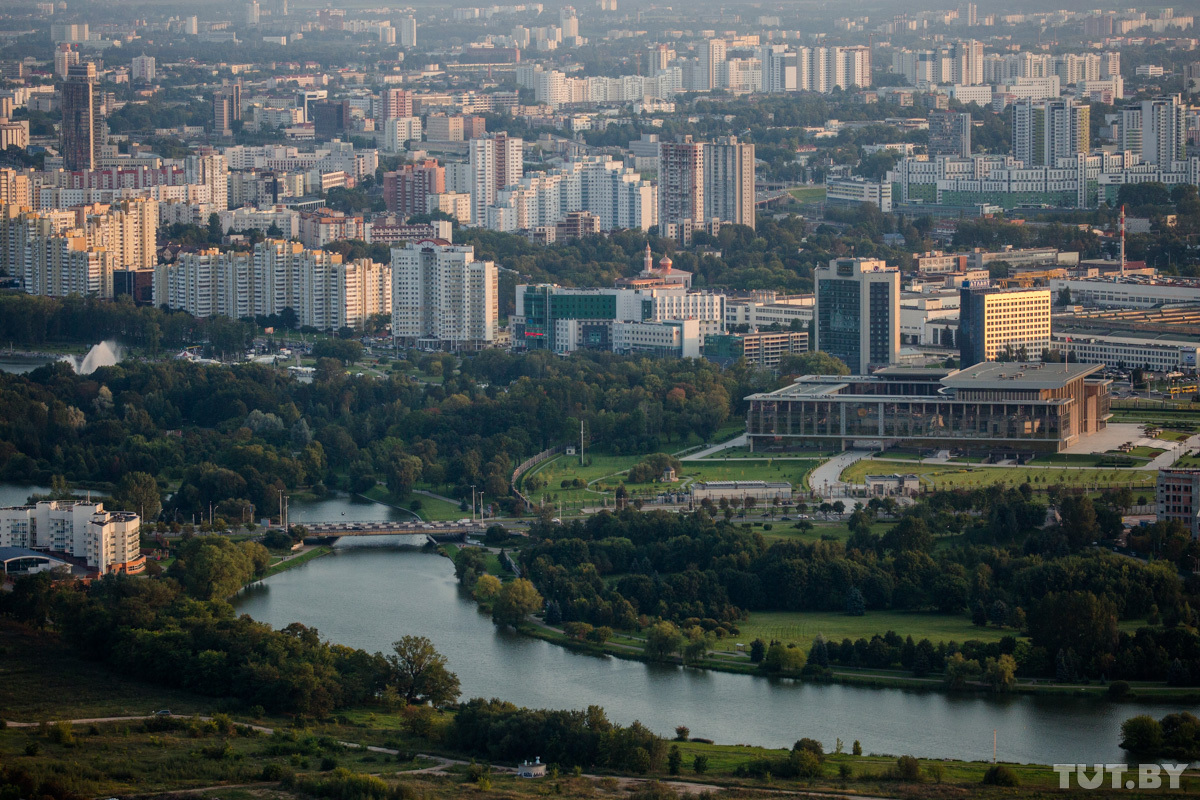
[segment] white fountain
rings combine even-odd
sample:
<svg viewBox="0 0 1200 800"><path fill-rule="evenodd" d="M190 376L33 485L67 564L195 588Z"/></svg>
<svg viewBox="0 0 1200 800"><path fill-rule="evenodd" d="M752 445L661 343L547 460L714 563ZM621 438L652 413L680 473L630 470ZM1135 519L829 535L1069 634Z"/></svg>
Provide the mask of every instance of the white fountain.
<svg viewBox="0 0 1200 800"><path fill-rule="evenodd" d="M100 367L117 365L122 359L124 354L124 349L118 342L111 340L106 340L92 347L84 357L63 355L62 360L71 365L75 372L82 375L90 374Z"/></svg>

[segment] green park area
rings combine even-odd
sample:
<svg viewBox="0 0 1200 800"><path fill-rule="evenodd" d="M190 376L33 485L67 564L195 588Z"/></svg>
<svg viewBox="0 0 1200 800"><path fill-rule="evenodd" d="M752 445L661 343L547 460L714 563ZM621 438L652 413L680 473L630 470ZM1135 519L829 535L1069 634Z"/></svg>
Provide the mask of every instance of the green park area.
<svg viewBox="0 0 1200 800"><path fill-rule="evenodd" d="M933 464L914 464L903 467L904 471L919 475L923 486L930 489L974 489L995 485L1015 487L1027 482L1037 489L1058 485L1081 488L1114 487L1126 486L1134 488L1153 487L1157 473L1150 470L1124 469L1050 467L1041 469L1028 467L974 467ZM850 483L863 483L866 475L897 471L895 467L875 459L862 459L841 472L841 480Z"/></svg>
<svg viewBox="0 0 1200 800"><path fill-rule="evenodd" d="M753 612L750 619L738 624L739 633L716 642L712 649L720 651L735 651L739 642L747 647L752 640L759 639L765 642L779 641L785 644L795 644L807 651L816 637L822 634L828 641L839 642L845 638L855 640L894 631L903 638L911 635L916 642L926 638L935 644L942 642L976 640L987 642L998 641L1005 635L1016 635L1012 629L974 626L967 616L960 614L919 613L887 610L870 612L862 616L852 616L843 612Z"/></svg>
<svg viewBox="0 0 1200 800"><path fill-rule="evenodd" d="M673 483L657 481L634 483L628 481L628 471L646 457L641 455L623 456L588 454L581 465L578 456L560 455L540 465L522 477L522 489L529 496L555 504L562 503L564 510L615 503L615 489L622 483L632 497L653 496L672 489L685 490L694 481L787 481L798 489L803 486L807 475L820 463L820 459L746 459L683 461Z"/></svg>
<svg viewBox="0 0 1200 800"><path fill-rule="evenodd" d="M826 188L823 186L805 186L802 187L790 189L789 193L797 202L802 204L823 202L826 197Z"/></svg>

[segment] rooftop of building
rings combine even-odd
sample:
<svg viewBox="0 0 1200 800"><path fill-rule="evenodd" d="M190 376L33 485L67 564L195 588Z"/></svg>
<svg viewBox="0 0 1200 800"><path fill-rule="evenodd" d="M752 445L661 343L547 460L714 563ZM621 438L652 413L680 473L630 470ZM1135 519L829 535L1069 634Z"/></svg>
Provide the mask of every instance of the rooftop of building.
<svg viewBox="0 0 1200 800"><path fill-rule="evenodd" d="M1058 389L1077 379L1086 377L1103 369L1102 364L1063 363L1059 364L999 362L984 362L952 373L942 380L944 386L954 389L1007 389L1011 388L1041 390Z"/></svg>
<svg viewBox="0 0 1200 800"><path fill-rule="evenodd" d="M1077 380L1103 370L1103 364L1057 364L1002 362L985 362L960 370L896 366L881 369L870 375L809 375L797 377L793 383L772 392L752 395L748 399L778 399L843 395L859 395L881 400L886 398L903 399L918 396L901 392L902 384L935 383L950 391L992 389L1007 391L1042 391L1060 389ZM855 386L876 389L882 385L895 385L897 390L888 392L871 391L855 392Z"/></svg>
<svg viewBox="0 0 1200 800"><path fill-rule="evenodd" d="M22 558L34 558L45 559L66 566L70 566L69 562L63 560L47 553L23 547L4 546L0 548L0 563L6 563L10 561Z"/></svg>

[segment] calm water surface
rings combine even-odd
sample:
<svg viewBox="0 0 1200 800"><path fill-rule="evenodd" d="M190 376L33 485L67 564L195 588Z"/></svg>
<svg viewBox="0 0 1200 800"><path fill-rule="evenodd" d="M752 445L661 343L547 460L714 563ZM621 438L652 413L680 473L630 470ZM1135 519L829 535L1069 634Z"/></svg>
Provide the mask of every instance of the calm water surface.
<svg viewBox="0 0 1200 800"><path fill-rule="evenodd" d="M456 586L451 561L434 554L396 547L381 547L376 543L339 545L338 551L246 589L236 602L238 610L278 628L297 620L313 627L333 642L383 652L403 634L429 636L461 679L464 697L499 697L524 706L579 709L595 703L604 707L612 720L623 723L640 720L660 734L670 735L676 725L687 725L693 734L723 742L785 747L803 736L819 738L830 750L839 736L847 745L859 738L866 752L990 760L995 728L1000 760L1043 763L1091 763L1124 760L1118 745L1120 722L1138 712L1162 715L1176 709L1167 705L1114 704L1062 698L951 696L939 693L810 684L657 665L578 653L541 641L498 630Z"/></svg>

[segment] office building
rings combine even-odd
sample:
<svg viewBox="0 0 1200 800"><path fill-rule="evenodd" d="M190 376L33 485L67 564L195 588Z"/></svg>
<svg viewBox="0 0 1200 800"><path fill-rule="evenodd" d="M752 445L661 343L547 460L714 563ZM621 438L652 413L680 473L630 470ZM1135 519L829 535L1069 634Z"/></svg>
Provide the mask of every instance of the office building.
<svg viewBox="0 0 1200 800"><path fill-rule="evenodd" d="M101 573L120 572L135 574L145 570L145 560L140 551L140 516L133 512L107 512L100 502L50 500L27 506L0 508L0 547L18 547L61 554L85 561L90 570Z"/></svg>
<svg viewBox="0 0 1200 800"><path fill-rule="evenodd" d="M498 319L498 274L494 262L476 260L472 247L452 245L441 240L425 240L392 249L392 336L400 343L422 347L456 350L484 348L495 344Z"/></svg>
<svg viewBox="0 0 1200 800"><path fill-rule="evenodd" d="M1180 522L1190 534L1193 539L1200 538L1200 470L1188 469L1159 469L1156 484L1156 509L1158 522L1171 520Z"/></svg>
<svg viewBox="0 0 1200 800"><path fill-rule="evenodd" d="M233 133L233 123L242 120L241 87L240 82L235 82L221 88L214 92L213 99L214 132L219 136L230 137Z"/></svg>
<svg viewBox="0 0 1200 800"><path fill-rule="evenodd" d="M1109 419L1111 381L1093 376L1104 368L1100 365L985 362L962 370L939 370L920 368L888 368L867 376L804 376L782 389L748 396L747 433L751 450L788 449L952 449L975 455L1021 458L1035 454L1061 452L1106 427Z"/></svg>
<svg viewBox="0 0 1200 800"><path fill-rule="evenodd" d="M1047 289L1023 289L965 288L961 289L958 337L960 352L960 366L966 368L982 362L996 360L1037 361L1050 347L1051 292Z"/></svg>
<svg viewBox="0 0 1200 800"><path fill-rule="evenodd" d="M947 156L968 157L971 153L971 141L972 123L970 113L943 111L930 112L928 119L929 129L928 154L931 158L937 156Z"/></svg>
<svg viewBox="0 0 1200 800"><path fill-rule="evenodd" d="M90 62L71 66L62 87L62 152L65 168L69 171L94 169L100 154L100 147L105 143L104 120L97 103L96 92L97 73L95 65Z"/></svg>
<svg viewBox="0 0 1200 800"><path fill-rule="evenodd" d="M1058 159L1088 153L1090 148L1090 104L1066 99L1037 102L1022 100L1013 105L1013 155L1027 167L1058 165Z"/></svg>
<svg viewBox="0 0 1200 800"><path fill-rule="evenodd" d="M342 137L351 127L351 109L349 100L337 101L331 101L325 100L314 103L312 109L313 114L314 134L316 139L324 141Z"/></svg>
<svg viewBox="0 0 1200 800"><path fill-rule="evenodd" d="M899 299L900 291L899 270L878 259L844 258L833 260L815 269L816 337L814 349L827 353L843 361L854 374L864 375L897 362L899 357Z"/></svg>
<svg viewBox="0 0 1200 800"><path fill-rule="evenodd" d="M703 162L704 188L703 202L705 219L716 219L755 228L755 146L749 143L739 143L735 136L728 136L704 145Z"/></svg>
<svg viewBox="0 0 1200 800"><path fill-rule="evenodd" d="M803 331L762 331L753 333L710 334L704 337L704 357L708 360L726 366L743 359L749 364L769 369L777 368L783 356L808 352L808 333Z"/></svg>
<svg viewBox="0 0 1200 800"><path fill-rule="evenodd" d="M388 212L406 219L410 216L429 213L428 198L432 195L443 194L446 190L445 169L432 159L427 159L422 162L404 165L397 171L385 173L383 190Z"/></svg>

